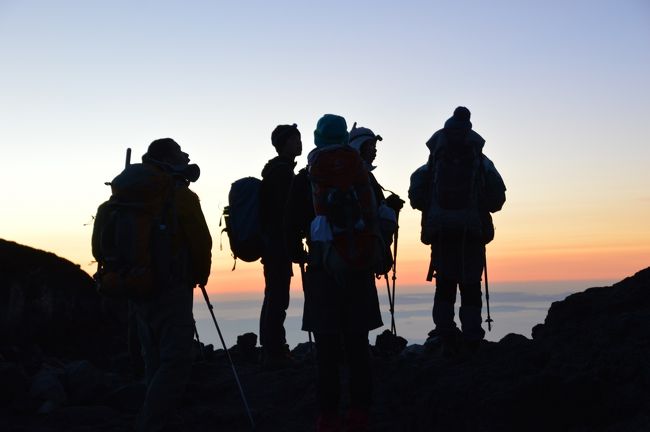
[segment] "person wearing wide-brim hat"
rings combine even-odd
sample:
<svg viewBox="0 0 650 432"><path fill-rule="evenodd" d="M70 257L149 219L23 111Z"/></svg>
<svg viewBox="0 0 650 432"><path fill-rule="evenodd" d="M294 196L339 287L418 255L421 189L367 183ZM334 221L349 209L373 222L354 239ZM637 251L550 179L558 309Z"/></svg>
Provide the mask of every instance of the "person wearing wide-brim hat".
<svg viewBox="0 0 650 432"><path fill-rule="evenodd" d="M145 365L147 392L136 423L136 431L161 431L168 422L185 388L190 375L192 360L192 346L195 331L193 313L193 288L197 285L206 286L210 272L212 239L197 195L188 188L189 183L198 180L200 171L197 165L189 163L189 157L174 140L167 138L152 141L142 159L143 163L172 174L174 181L172 205L175 223L170 229L171 242L159 242L156 252L169 258L170 263L167 277L158 281L161 285L157 293L151 298L130 302L135 312Z"/></svg>

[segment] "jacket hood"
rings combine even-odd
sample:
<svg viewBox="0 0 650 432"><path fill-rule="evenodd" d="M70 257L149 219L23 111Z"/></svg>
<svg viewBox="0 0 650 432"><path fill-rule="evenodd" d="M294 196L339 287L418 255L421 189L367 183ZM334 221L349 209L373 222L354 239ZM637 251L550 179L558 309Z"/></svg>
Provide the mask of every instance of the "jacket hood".
<svg viewBox="0 0 650 432"><path fill-rule="evenodd" d="M430 139L426 143L426 145L429 149L431 154L435 153L441 144L446 138L444 134L444 129L440 129L434 133ZM470 141L481 153L484 146L485 141L478 133L473 130L468 130L467 140Z"/></svg>

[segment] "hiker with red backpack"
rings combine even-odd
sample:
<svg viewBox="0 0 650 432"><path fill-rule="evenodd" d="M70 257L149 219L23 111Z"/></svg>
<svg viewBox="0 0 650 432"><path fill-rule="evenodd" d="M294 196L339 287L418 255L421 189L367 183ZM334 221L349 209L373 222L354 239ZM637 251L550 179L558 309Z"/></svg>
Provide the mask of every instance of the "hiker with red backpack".
<svg viewBox="0 0 650 432"><path fill-rule="evenodd" d="M292 263L285 244L284 227L284 212L291 183L294 176L295 158L302 153L301 135L295 123L291 125L278 125L271 134L271 142L278 155L267 162L263 170L259 193L259 206L260 228L262 236L262 260L265 281L264 298L260 316L260 343L262 347L262 366L266 371L292 366L293 362L287 345L284 325L290 297L290 284L292 276Z"/></svg>
<svg viewBox="0 0 650 432"><path fill-rule="evenodd" d="M421 242L431 246L431 257L427 280L437 279L432 313L436 334L441 338L443 356L453 356L462 352L471 353L478 349L485 332L482 327L482 311L481 277L486 265L486 245L495 237L491 214L501 209L505 201L505 185L494 165L482 152L485 140L472 129L469 110L462 106L456 108L452 117L445 122L444 128L435 132L426 144L430 151L429 161L412 174L409 192L409 197L412 207L422 211ZM458 287L462 299L459 314L462 331L460 336L454 318L454 306Z"/></svg>
<svg viewBox="0 0 650 432"><path fill-rule="evenodd" d="M165 138L152 141L142 159L142 164L129 164L111 183L112 194L110 199L99 207L93 230L93 254L99 263L95 279L100 293L107 296L130 299L130 307L134 310L144 359L147 390L145 399L137 419L136 431L159 431L165 427L184 390L190 374L194 333L193 304L193 289L197 284L206 285L210 273L212 240L197 195L188 188L189 183L198 180L200 171L197 165L189 163L189 157L173 139Z"/></svg>
<svg viewBox="0 0 650 432"><path fill-rule="evenodd" d="M349 137L345 118L327 113L318 121L314 136L316 148L308 154L308 169L300 171L294 179L289 197L286 220L288 244L296 244L305 236L309 252L304 287L305 299L302 330L314 332L317 355L318 376L317 389L320 410L316 427L316 431L339 431L342 423L339 412L341 379L340 362L343 352L349 369L350 405L345 421L347 430L367 431L372 389L368 332L383 325L374 280L375 273L383 274L390 265L390 257L385 255L385 247L378 228L377 207L365 164L358 153L348 145ZM305 258L297 247L289 250L294 261L299 262Z"/></svg>

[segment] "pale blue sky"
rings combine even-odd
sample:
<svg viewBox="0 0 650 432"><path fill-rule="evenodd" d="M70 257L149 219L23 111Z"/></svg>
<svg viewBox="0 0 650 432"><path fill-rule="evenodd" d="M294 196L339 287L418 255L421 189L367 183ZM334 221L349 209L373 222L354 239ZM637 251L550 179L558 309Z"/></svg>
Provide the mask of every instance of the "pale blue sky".
<svg viewBox="0 0 650 432"><path fill-rule="evenodd" d="M0 1L0 140L3 150L1 236L56 252L84 265L90 261L88 228L83 227L109 191L103 184L121 169L125 147L132 147L137 158L153 138L174 137L204 170L194 189L199 192L213 233L217 236L217 220L231 181L246 175L259 175L263 163L273 155L269 137L275 124L296 122L301 130L306 153L312 146L312 132L318 117L327 112L340 114L383 135L376 174L382 183L405 197L410 173L427 158L424 142L450 115L456 105L469 106L475 129L487 139L485 151L496 163L510 187L507 206L497 219L496 251L508 255L524 247L545 248L587 243L595 247L625 247L650 238L646 221L650 218L650 82L650 4L647 0L601 1L410 1L308 2L12 1ZM403 212L404 245L427 254L417 243L419 216L410 209ZM227 268L227 254L214 251ZM559 232L561 238L551 245L549 238Z"/></svg>

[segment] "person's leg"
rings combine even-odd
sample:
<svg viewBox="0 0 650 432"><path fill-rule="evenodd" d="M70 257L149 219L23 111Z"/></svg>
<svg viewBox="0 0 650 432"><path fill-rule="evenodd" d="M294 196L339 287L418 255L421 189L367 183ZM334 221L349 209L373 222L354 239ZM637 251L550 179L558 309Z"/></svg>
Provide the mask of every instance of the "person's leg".
<svg viewBox="0 0 650 432"><path fill-rule="evenodd" d="M320 413L317 426L324 430L328 426L336 426L339 421L340 381L339 361L341 352L341 336L338 334L332 334L314 333L317 353L318 377L317 388Z"/></svg>
<svg viewBox="0 0 650 432"><path fill-rule="evenodd" d="M154 335L157 348L151 351L152 355L157 352L157 359L158 365L156 369L150 368L147 360L147 369L148 387L144 403L138 418L136 427L137 431L158 431L162 429L177 406L178 402L184 391L191 372L192 356L192 347L194 332L192 312L192 291L186 288L186 292L178 293L167 302L158 304L159 309L147 327L153 331L149 333ZM145 348L145 359L150 358L148 345L146 336L142 341Z"/></svg>
<svg viewBox="0 0 650 432"><path fill-rule="evenodd" d="M434 323L438 332L442 335L455 334L456 326L454 319L455 314L454 310L454 306L456 298L456 281L450 279L446 279L440 276L436 276L436 287L434 299L434 303L432 313Z"/></svg>
<svg viewBox="0 0 650 432"><path fill-rule="evenodd" d="M445 356L452 356L456 354L458 349L457 342L457 327L454 320L455 312L456 289L457 284L455 280L447 279L439 275L436 278L436 288L432 315L436 330L440 336L442 343L442 354Z"/></svg>
<svg viewBox="0 0 650 432"><path fill-rule="evenodd" d="M145 370L145 366L142 351L143 349L140 340L141 338L139 328L139 320L134 306L130 300L128 303L128 319L127 342L129 358L131 363L133 376L134 380L139 380L143 378Z"/></svg>
<svg viewBox="0 0 650 432"><path fill-rule="evenodd" d="M345 349L349 367L349 377L350 407L346 417L345 425L347 431L365 431L368 429L369 417L369 410L372 398L372 376L368 338L368 332L362 333L348 333L343 336Z"/></svg>
<svg viewBox="0 0 650 432"><path fill-rule="evenodd" d="M372 375L370 361L370 356L368 338L368 332L362 333L347 333L343 335L344 345L350 371L350 398L352 406L367 410L371 403L372 385Z"/></svg>
<svg viewBox="0 0 650 432"><path fill-rule="evenodd" d="M463 335L466 340L475 343L479 342L484 338L485 332L482 327L482 318L481 314L482 306L482 302L481 285L479 281L472 283L460 283L461 304L459 312L459 316L461 323Z"/></svg>
<svg viewBox="0 0 650 432"><path fill-rule="evenodd" d="M154 331L146 320L140 316L136 314L137 328L144 364L145 382L148 386L152 380L159 366L159 362L158 335L155 334Z"/></svg>
<svg viewBox="0 0 650 432"><path fill-rule="evenodd" d="M284 324L289 303L289 295L291 276L291 262L277 262L271 261L264 264L265 289L265 293L260 320L260 343L265 351L270 354L283 354L285 350L286 340L286 335Z"/></svg>

